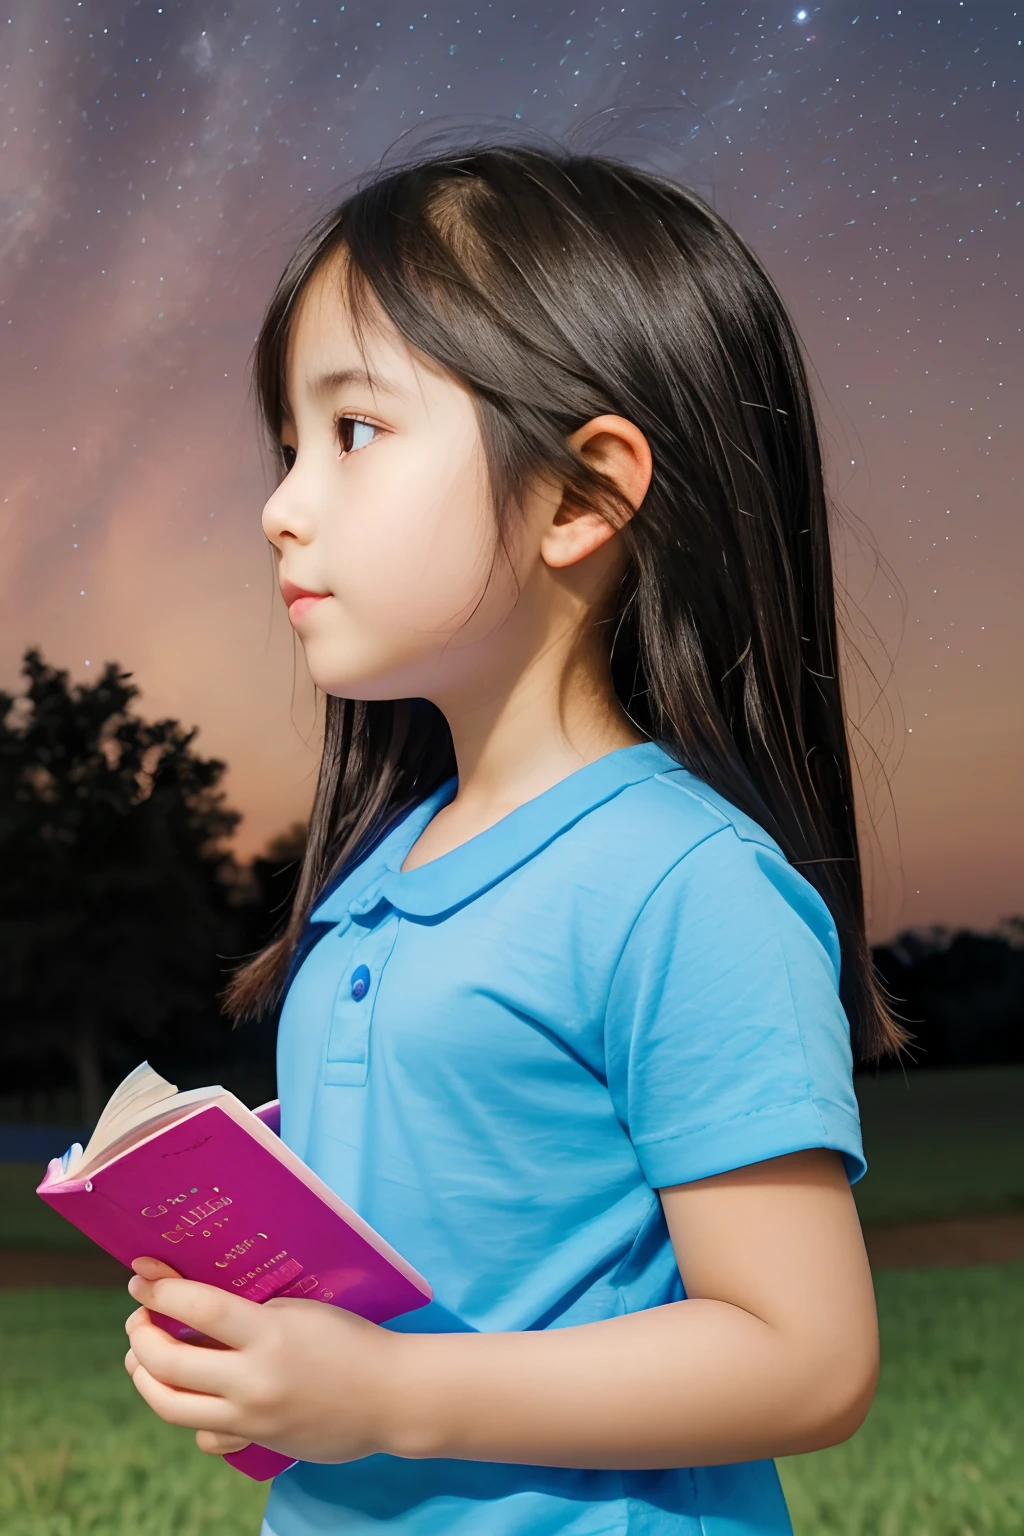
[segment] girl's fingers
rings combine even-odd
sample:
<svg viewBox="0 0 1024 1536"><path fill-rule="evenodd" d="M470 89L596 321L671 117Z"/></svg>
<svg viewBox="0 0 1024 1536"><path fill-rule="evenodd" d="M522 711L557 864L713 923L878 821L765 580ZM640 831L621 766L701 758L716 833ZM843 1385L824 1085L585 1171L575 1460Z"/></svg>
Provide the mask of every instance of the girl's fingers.
<svg viewBox="0 0 1024 1536"><path fill-rule="evenodd" d="M196 1432L196 1442L199 1449L207 1454L226 1455L243 1449L252 1442L242 1437L202 1430Z"/></svg>
<svg viewBox="0 0 1024 1536"><path fill-rule="evenodd" d="M162 1260L147 1256L135 1258L132 1263L133 1270L147 1280L154 1280L162 1278L181 1278L178 1272Z"/></svg>
<svg viewBox="0 0 1024 1536"><path fill-rule="evenodd" d="M223 1398L178 1390L156 1379L141 1364L137 1364L132 1376L132 1383L150 1407L166 1422L180 1426L230 1434L233 1409Z"/></svg>
<svg viewBox="0 0 1024 1536"><path fill-rule="evenodd" d="M149 1280L137 1273L129 1282L128 1289L132 1297L149 1309L173 1318L233 1348L240 1348L254 1337L260 1322L260 1308L258 1304L221 1291L215 1287L174 1277Z"/></svg>
<svg viewBox="0 0 1024 1536"><path fill-rule="evenodd" d="M152 1375L167 1385L192 1392L206 1393L220 1397L228 1396L236 1355L230 1350L204 1348L175 1339L151 1322L139 1321L134 1323L129 1333L131 1345L129 1355ZM131 1372L132 1367L126 1357L126 1365Z"/></svg>

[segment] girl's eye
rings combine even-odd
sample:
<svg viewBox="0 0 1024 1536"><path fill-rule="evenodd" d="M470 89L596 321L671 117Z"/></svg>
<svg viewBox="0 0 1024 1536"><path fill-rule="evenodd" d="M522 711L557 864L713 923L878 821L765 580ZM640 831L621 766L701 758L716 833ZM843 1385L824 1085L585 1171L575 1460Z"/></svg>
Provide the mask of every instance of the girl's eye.
<svg viewBox="0 0 1024 1536"><path fill-rule="evenodd" d="M349 416L340 416L335 423L335 428L340 450L339 457L343 457L350 453L368 445L382 429L361 418ZM280 451L286 474L294 467L297 457L297 450L290 445L280 444Z"/></svg>
<svg viewBox="0 0 1024 1536"><path fill-rule="evenodd" d="M335 423L341 454L345 455L368 445L380 429L363 419L349 416L340 416Z"/></svg>

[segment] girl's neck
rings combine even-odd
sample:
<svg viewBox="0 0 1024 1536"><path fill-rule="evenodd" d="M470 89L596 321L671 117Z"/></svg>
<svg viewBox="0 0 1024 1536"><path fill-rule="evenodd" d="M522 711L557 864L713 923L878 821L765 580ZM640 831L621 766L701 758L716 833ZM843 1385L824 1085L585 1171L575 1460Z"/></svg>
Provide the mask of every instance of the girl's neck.
<svg viewBox="0 0 1024 1536"><path fill-rule="evenodd" d="M457 796L437 813L408 853L402 869L406 871L432 861L472 838L577 770L619 748L638 744L646 739L627 718L615 696L607 670L592 664L554 688L545 685L543 666L521 677L508 696L482 700L470 707L441 704L452 732L459 779Z"/></svg>

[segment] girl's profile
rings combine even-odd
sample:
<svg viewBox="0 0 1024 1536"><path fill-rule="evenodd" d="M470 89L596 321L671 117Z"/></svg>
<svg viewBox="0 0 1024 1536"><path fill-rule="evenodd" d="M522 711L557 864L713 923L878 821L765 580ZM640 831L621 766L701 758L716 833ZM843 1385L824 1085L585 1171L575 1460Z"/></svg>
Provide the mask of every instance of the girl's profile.
<svg viewBox="0 0 1024 1536"><path fill-rule="evenodd" d="M254 384L280 474L262 515L289 617L326 704L322 764L294 906L278 938L233 977L227 1004L239 1019L280 1005L278 1077L284 1140L432 1283L432 1304L382 1327L309 1301L250 1303L182 1280L152 1260L138 1260L128 1368L146 1401L215 1454L255 1441L299 1458L271 1487L263 1536L342 1532L772 1536L792 1530L773 1459L847 1439L864 1419L875 1387L878 1347L871 1279L850 1186L865 1170L852 1065L900 1046L868 953L838 646L826 493L817 426L800 343L760 259L704 199L664 178L600 156L486 143L433 154L373 177L310 230L281 276L256 342ZM148 1306L183 1319L230 1347L206 1351L170 1339L148 1322Z"/></svg>

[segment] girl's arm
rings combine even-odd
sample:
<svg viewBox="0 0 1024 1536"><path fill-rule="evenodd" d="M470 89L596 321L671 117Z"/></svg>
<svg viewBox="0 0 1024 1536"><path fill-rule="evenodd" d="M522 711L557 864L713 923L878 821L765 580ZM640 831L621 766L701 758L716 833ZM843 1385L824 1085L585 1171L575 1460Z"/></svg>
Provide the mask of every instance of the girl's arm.
<svg viewBox="0 0 1024 1536"><path fill-rule="evenodd" d="M855 1205L839 1154L816 1150L796 1153L660 1192L688 1300L595 1323L526 1333L407 1336L404 1376L407 1400L393 1448L400 1455L497 1460L596 1468L650 1468L730 1462L810 1451L844 1440L860 1425L872 1400L878 1371L878 1337L871 1278Z"/></svg>
<svg viewBox="0 0 1024 1536"><path fill-rule="evenodd" d="M660 1192L688 1300L612 1319L533 1332L410 1335L381 1329L338 1309L301 1301L268 1302L262 1307L180 1279L133 1279L130 1288L137 1299L182 1319L232 1347L214 1352L175 1341L149 1323L144 1307L127 1322L132 1345L126 1363L140 1392L164 1419L198 1428L201 1449L226 1452L251 1439L309 1461L342 1461L380 1451L411 1458L441 1457L591 1468L654 1468L740 1461L817 1449L849 1437L865 1417L877 1378L878 1343L870 1274L852 1194L838 1153L810 1149Z"/></svg>

